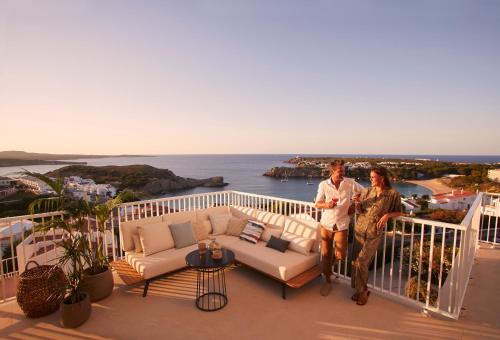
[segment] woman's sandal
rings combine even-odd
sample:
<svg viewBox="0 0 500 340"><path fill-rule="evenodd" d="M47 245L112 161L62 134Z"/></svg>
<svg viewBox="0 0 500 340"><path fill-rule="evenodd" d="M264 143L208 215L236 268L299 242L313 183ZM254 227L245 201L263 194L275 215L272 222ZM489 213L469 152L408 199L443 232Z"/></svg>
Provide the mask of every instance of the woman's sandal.
<svg viewBox="0 0 500 340"><path fill-rule="evenodd" d="M363 291L365 292L359 293L358 298L356 304L361 306L366 304L368 300L369 294L370 296L370 291L368 290Z"/></svg>
<svg viewBox="0 0 500 340"><path fill-rule="evenodd" d="M357 301L359 296L359 293L354 293L351 297L351 298L353 301Z"/></svg>

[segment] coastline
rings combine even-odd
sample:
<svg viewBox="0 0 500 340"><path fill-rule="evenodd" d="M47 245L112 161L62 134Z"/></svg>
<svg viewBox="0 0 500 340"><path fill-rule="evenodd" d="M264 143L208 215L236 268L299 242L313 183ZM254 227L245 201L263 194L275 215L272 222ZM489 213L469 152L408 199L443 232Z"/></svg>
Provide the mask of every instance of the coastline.
<svg viewBox="0 0 500 340"><path fill-rule="evenodd" d="M436 179L424 180L407 180L403 182L411 183L417 185L422 186L432 191L433 194L438 194L442 193L451 192L452 190L453 189L442 182L441 178L434 178Z"/></svg>

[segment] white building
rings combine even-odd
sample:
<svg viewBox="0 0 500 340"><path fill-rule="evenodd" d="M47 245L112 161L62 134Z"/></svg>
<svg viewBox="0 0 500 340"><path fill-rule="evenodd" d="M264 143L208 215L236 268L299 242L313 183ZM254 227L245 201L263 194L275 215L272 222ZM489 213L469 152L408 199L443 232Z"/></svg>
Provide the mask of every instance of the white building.
<svg viewBox="0 0 500 340"><path fill-rule="evenodd" d="M488 170L488 178L493 181L498 182L500 182L500 169L490 169L492 170Z"/></svg>
<svg viewBox="0 0 500 340"><path fill-rule="evenodd" d="M429 204L429 208L434 209L459 210L466 210L470 208L476 197L476 193L469 192L462 190L452 190L452 192L440 194L432 195Z"/></svg>
<svg viewBox="0 0 500 340"><path fill-rule="evenodd" d="M401 202L405 210L405 212L412 213L417 213L421 211L421 207L416 201L416 200L409 198L403 198L402 197Z"/></svg>
<svg viewBox="0 0 500 340"><path fill-rule="evenodd" d="M27 188L27 190L32 192L36 194L42 195L51 194L55 194L55 192L44 182L34 177L30 176L22 176L17 179L17 180Z"/></svg>

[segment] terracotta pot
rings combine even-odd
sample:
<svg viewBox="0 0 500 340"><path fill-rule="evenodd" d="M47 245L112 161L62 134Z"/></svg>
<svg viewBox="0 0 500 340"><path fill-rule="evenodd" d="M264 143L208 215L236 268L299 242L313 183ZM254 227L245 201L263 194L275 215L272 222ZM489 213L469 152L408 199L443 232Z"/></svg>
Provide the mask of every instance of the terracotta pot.
<svg viewBox="0 0 500 340"><path fill-rule="evenodd" d="M84 292L81 293L83 299L79 302L75 303L71 303L71 299L67 298L62 301L60 307L61 313L61 317L60 322L62 327L69 328L75 328L83 324L90 316L91 310L91 306L90 299L88 294Z"/></svg>
<svg viewBox="0 0 500 340"><path fill-rule="evenodd" d="M108 266L108 269L101 273L93 275L85 274L82 284L82 289L89 293L91 302L95 302L103 299L111 294L114 286L114 282L112 272Z"/></svg>

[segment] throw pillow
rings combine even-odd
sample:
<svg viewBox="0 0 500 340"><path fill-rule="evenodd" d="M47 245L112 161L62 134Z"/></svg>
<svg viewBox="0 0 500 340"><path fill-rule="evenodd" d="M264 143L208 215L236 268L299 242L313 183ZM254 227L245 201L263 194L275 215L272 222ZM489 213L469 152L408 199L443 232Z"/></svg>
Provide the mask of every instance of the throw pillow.
<svg viewBox="0 0 500 340"><path fill-rule="evenodd" d="M265 229L265 225L262 223L256 221L250 220L249 220L245 227L240 235L240 239L256 244Z"/></svg>
<svg viewBox="0 0 500 340"><path fill-rule="evenodd" d="M196 244L197 242L196 236L192 226L191 221L187 221L187 222L175 224L170 224L169 227L175 244L175 248L179 249L191 245Z"/></svg>
<svg viewBox="0 0 500 340"><path fill-rule="evenodd" d="M230 214L209 214L209 220L210 220L213 231L213 235L218 235L223 234L226 232L228 225L229 220L231 216Z"/></svg>
<svg viewBox="0 0 500 340"><path fill-rule="evenodd" d="M228 225L226 232L227 235L236 236L240 236L248 221L247 219L239 218L231 216L229 220Z"/></svg>
<svg viewBox="0 0 500 340"><path fill-rule="evenodd" d="M143 250L144 255L147 256L165 250L170 249L174 247L174 241L171 233L166 223L159 223L149 224L137 227L141 245Z"/></svg>
<svg viewBox="0 0 500 340"><path fill-rule="evenodd" d="M273 226L268 224L266 227L265 231L262 233L261 240L267 242L272 238L270 237L274 236L279 239L283 231L283 228L281 227Z"/></svg>
<svg viewBox="0 0 500 340"><path fill-rule="evenodd" d="M210 220L205 220L201 221L201 222L207 233L207 234L211 234L213 230L212 227ZM199 221L198 223L200 223Z"/></svg>
<svg viewBox="0 0 500 340"><path fill-rule="evenodd" d="M209 223L209 221L200 221L202 222L197 222L193 223L193 229L195 233L195 235L198 241L204 240L208 238L209 237L209 233L206 228L204 224L204 222L205 222Z"/></svg>
<svg viewBox="0 0 500 340"><path fill-rule="evenodd" d="M135 253L140 253L143 251L140 239L138 232L137 232L133 234L132 235L133 243L134 245Z"/></svg>
<svg viewBox="0 0 500 340"><path fill-rule="evenodd" d="M285 252L288 247L290 243L290 241L278 238L272 235L269 240L266 246L279 251L281 252Z"/></svg>
<svg viewBox="0 0 500 340"><path fill-rule="evenodd" d="M281 239L285 240L290 241L289 247L291 251L292 250L295 251L304 255L309 255L315 240L299 236L295 234L285 232L281 235Z"/></svg>

